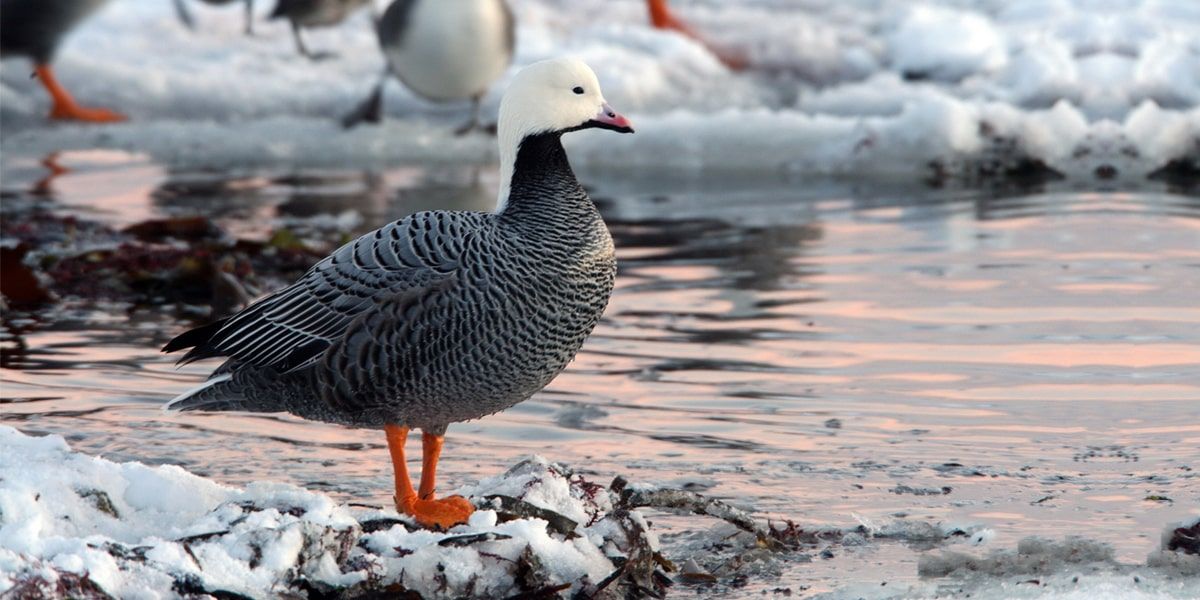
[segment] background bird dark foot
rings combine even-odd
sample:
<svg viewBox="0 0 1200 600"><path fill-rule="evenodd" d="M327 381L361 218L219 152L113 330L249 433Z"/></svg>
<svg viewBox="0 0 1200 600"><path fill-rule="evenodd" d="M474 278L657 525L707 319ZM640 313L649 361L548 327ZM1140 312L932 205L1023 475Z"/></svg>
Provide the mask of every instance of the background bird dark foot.
<svg viewBox="0 0 1200 600"><path fill-rule="evenodd" d="M497 124L493 123L488 125L481 124L475 121L471 121L459 127L454 130L454 135L460 137L468 134L474 131L479 131L486 134L494 136L497 135Z"/></svg>
<svg viewBox="0 0 1200 600"><path fill-rule="evenodd" d="M338 58L338 53L331 51L324 51L310 52L312 51L303 53L305 57L312 61L317 62Z"/></svg>
<svg viewBox="0 0 1200 600"><path fill-rule="evenodd" d="M413 498L409 500L397 502L397 510L414 518L419 525L426 528L446 530L456 525L466 523L470 516L475 510L469 501L460 496L451 496L446 498L436 499L423 499Z"/></svg>
<svg viewBox="0 0 1200 600"><path fill-rule="evenodd" d="M352 128L361 123L370 123L377 124L382 121L382 95L383 85L381 84L376 86L372 93L358 106L354 110L342 117L340 121L343 128L348 129Z"/></svg>
<svg viewBox="0 0 1200 600"><path fill-rule="evenodd" d="M191 14L190 10L186 6L184 0L175 0L174 4L177 16L182 25L190 31L195 31L196 29L195 21Z"/></svg>

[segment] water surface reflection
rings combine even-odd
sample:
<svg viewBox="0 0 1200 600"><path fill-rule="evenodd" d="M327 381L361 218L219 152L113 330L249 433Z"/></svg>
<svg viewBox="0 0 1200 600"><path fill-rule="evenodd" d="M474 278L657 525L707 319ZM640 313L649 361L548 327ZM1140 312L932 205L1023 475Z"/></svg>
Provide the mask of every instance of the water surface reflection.
<svg viewBox="0 0 1200 600"><path fill-rule="evenodd" d="M1200 495L1200 200L1159 193L1043 193L1016 197L917 190L858 190L834 183L822 188L790 182L637 181L593 173L587 178L615 236L621 263L617 291L605 318L570 370L534 399L498 416L452 427L444 469L448 486L496 472L526 453L542 453L606 480L613 475L688 484L772 514L812 523L848 525L856 515L880 522L896 518L986 522L1007 546L1023 536L1080 534L1112 542L1123 559L1141 561L1165 523L1196 513ZM276 416L161 415L159 403L203 377L211 364L175 368L155 349L183 326L165 312L123 307L87 307L24 318L5 315L2 420L28 431L61 433L81 448L114 458L178 464L232 485L271 478L325 490L346 501L387 503L389 478L381 435ZM234 232L265 230L268 223L321 221L354 211L357 231L426 207L488 210L493 202L494 174L412 168L383 173L173 173L132 161L109 169L97 197L70 172L54 180L52 196L66 211L120 197L122 209L104 218L203 212ZM834 563L802 567L807 580L848 576ZM896 493L898 484L951 489L935 497ZM881 551L875 562L915 560Z"/></svg>

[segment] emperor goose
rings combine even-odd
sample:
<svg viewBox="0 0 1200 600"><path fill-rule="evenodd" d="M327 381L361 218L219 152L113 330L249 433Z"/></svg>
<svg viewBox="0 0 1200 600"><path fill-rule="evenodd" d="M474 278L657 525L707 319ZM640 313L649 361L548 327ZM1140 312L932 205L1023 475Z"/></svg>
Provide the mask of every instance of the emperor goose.
<svg viewBox="0 0 1200 600"><path fill-rule="evenodd" d="M573 174L560 139L563 134L590 127L632 133L631 123L607 105L594 72L578 59L555 59L532 64L516 75L501 102L498 129L501 183L496 212L427 211L403 218L350 242L311 268L299 281L262 299L233 316L183 333L164 346L166 352L190 348L181 363L217 356L226 358L204 385L169 402L167 410L286 412L308 419L385 431L393 463L396 507L423 525L445 528L464 521L474 509L461 497L434 499L435 470L448 424L487 416L517 404L543 388L568 365L602 315L613 288L616 267L612 239L598 211ZM410 428L422 429L423 457L419 491L414 491L407 473L403 447Z"/></svg>

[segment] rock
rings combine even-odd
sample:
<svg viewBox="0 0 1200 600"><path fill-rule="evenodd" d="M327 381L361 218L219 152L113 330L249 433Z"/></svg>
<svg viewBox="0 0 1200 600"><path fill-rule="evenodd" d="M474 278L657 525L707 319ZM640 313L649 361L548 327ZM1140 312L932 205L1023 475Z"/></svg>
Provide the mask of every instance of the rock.
<svg viewBox="0 0 1200 600"><path fill-rule="evenodd" d="M1169 551L1192 555L1200 555L1200 518L1190 523L1185 523L1169 529L1164 538L1163 548Z"/></svg>
<svg viewBox="0 0 1200 600"><path fill-rule="evenodd" d="M0 293L10 307L32 306L44 303L52 299L52 295L45 289L35 273L24 261L30 247L24 244L19 244L14 247L0 247Z"/></svg>

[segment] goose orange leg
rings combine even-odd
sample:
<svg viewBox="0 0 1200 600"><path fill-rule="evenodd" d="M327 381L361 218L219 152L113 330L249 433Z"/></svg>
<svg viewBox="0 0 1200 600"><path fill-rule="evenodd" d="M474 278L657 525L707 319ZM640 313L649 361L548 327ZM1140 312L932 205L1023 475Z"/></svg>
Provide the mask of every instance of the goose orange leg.
<svg viewBox="0 0 1200 600"><path fill-rule="evenodd" d="M707 47L721 61L728 67L735 70L741 70L747 66L747 61L745 57L737 53L713 47L708 41L691 27L676 17L670 9L666 0L646 0L652 25L656 28L674 30L695 40Z"/></svg>
<svg viewBox="0 0 1200 600"><path fill-rule="evenodd" d="M423 453L420 493L413 489L407 468L404 452L404 447L408 434L409 428L393 425L385 425L385 431L392 460L395 479L395 499L397 510L411 516L423 527L446 529L465 522L475 509L464 497L456 496L439 499L434 498L437 464L443 444L443 436L422 433Z"/></svg>
<svg viewBox="0 0 1200 600"><path fill-rule="evenodd" d="M58 82L49 64L40 64L35 67L35 74L52 97L53 104L49 117L53 119L66 120L73 120L98 123L123 121L127 118L119 113L103 108L93 108L80 106L67 91Z"/></svg>

